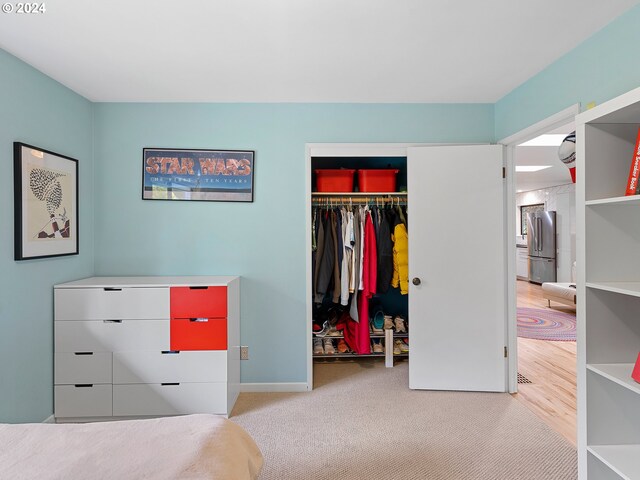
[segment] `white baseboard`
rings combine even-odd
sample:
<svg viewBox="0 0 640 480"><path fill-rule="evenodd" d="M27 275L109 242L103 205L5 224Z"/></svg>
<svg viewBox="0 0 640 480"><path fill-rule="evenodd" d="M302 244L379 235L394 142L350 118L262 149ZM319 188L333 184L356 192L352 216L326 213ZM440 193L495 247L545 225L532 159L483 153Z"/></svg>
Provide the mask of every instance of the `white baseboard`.
<svg viewBox="0 0 640 480"><path fill-rule="evenodd" d="M239 386L241 392L306 392L310 390L308 384L304 382L293 382L289 383L241 383Z"/></svg>
<svg viewBox="0 0 640 480"><path fill-rule="evenodd" d="M56 423L54 415L51 415L44 420L40 423L49 423L51 424Z"/></svg>

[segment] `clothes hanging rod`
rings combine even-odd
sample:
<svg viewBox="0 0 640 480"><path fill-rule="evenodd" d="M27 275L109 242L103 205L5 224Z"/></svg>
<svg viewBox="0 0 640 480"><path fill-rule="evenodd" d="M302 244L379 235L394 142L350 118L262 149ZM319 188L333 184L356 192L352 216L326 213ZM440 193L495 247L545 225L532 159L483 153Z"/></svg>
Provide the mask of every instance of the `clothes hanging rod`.
<svg viewBox="0 0 640 480"><path fill-rule="evenodd" d="M312 192L312 196L325 197L331 196L344 197L360 197L364 196L373 197L391 197L406 196L408 192L341 192Z"/></svg>
<svg viewBox="0 0 640 480"><path fill-rule="evenodd" d="M351 205L355 204L362 205L366 204L373 205L377 204L392 205L407 205L407 201L406 198L390 197L371 196L369 197L325 197L312 199L313 206L324 206L347 205Z"/></svg>

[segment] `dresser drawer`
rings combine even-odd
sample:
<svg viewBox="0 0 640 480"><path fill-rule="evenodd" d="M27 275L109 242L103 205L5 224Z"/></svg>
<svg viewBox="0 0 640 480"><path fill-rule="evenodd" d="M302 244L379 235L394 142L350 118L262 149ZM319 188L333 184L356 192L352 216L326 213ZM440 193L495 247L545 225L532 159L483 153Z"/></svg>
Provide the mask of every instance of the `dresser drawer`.
<svg viewBox="0 0 640 480"><path fill-rule="evenodd" d="M54 382L56 385L69 384L108 384L112 383L112 354L108 352L90 352L85 351L73 353L55 353Z"/></svg>
<svg viewBox="0 0 640 480"><path fill-rule="evenodd" d="M170 338L171 350L227 350L227 319L221 318L173 319L173 317L170 322Z"/></svg>
<svg viewBox="0 0 640 480"><path fill-rule="evenodd" d="M169 288L76 288L70 289L56 288L54 296L55 300L55 320L93 320L126 319L158 319L169 318Z"/></svg>
<svg viewBox="0 0 640 480"><path fill-rule="evenodd" d="M177 385L146 384L126 385L113 385L113 416L166 415L206 413L215 414L227 414L227 383L182 383Z"/></svg>
<svg viewBox="0 0 640 480"><path fill-rule="evenodd" d="M55 417L105 417L112 416L112 385L98 385L94 384L90 386L62 385L54 387L54 403Z"/></svg>
<svg viewBox="0 0 640 480"><path fill-rule="evenodd" d="M227 382L227 353L223 351L213 351L201 352L183 351L176 353L144 350L146 351L132 351L114 352L113 357L113 384L122 384L182 382Z"/></svg>
<svg viewBox="0 0 640 480"><path fill-rule="evenodd" d="M227 287L171 287L170 292L170 304L171 318L186 318L207 317L219 318L227 316Z"/></svg>
<svg viewBox="0 0 640 480"><path fill-rule="evenodd" d="M54 321L55 347L55 352L76 352L81 351L108 352L122 350L135 350L148 349L161 351L170 349L170 320L124 320L120 322L102 321Z"/></svg>

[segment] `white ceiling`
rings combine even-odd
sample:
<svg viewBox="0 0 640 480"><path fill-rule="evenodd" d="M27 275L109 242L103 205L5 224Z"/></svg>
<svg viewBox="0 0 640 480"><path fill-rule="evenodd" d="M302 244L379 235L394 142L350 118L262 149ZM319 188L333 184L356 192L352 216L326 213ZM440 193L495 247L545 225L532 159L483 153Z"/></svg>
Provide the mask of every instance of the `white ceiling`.
<svg viewBox="0 0 640 480"><path fill-rule="evenodd" d="M564 184L572 183L569 169L563 164L558 155L559 146L518 146L515 150L515 164L518 166L533 166L548 165L552 167L535 172L516 172L516 191L520 192L536 190ZM546 133L568 134L575 130L575 126L572 122L571 124L558 128L554 129Z"/></svg>
<svg viewBox="0 0 640 480"><path fill-rule="evenodd" d="M46 14L0 14L0 47L93 101L280 102L494 102L569 51L638 2L634 0L539 0L526 2L509 0L462 1L440 0L171 0L46 0Z"/></svg>

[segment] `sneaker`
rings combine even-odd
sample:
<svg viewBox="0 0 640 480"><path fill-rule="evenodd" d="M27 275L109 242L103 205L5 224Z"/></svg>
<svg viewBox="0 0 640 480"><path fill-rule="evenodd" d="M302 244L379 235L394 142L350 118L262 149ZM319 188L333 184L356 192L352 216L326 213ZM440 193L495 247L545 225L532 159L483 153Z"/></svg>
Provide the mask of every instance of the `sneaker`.
<svg viewBox="0 0 640 480"><path fill-rule="evenodd" d="M337 349L338 353L347 353L349 349L344 339L340 339L338 342Z"/></svg>
<svg viewBox="0 0 640 480"><path fill-rule="evenodd" d="M336 353L335 348L333 342L333 340L328 338L324 338L324 350L325 354L334 354Z"/></svg>
<svg viewBox="0 0 640 480"><path fill-rule="evenodd" d="M372 349L373 353L384 353L382 342L378 341L374 341L373 343L373 347Z"/></svg>
<svg viewBox="0 0 640 480"><path fill-rule="evenodd" d="M371 322L372 329L373 333L383 333L384 323L385 318L382 310L378 310L374 315Z"/></svg>
<svg viewBox="0 0 640 480"><path fill-rule="evenodd" d="M337 330L335 326L331 326L328 331L327 336L330 336L337 337L341 336L341 333Z"/></svg>
<svg viewBox="0 0 640 480"><path fill-rule="evenodd" d="M324 354L324 351L322 343L322 339L319 338L315 338L313 344L313 354L316 355L320 355Z"/></svg>
<svg viewBox="0 0 640 480"><path fill-rule="evenodd" d="M408 353L409 351L408 339L402 339L399 344L399 347L402 353Z"/></svg>
<svg viewBox="0 0 640 480"><path fill-rule="evenodd" d="M384 318L384 329L386 330L395 328L394 327L394 323L392 319L392 316L388 315L385 315Z"/></svg>
<svg viewBox="0 0 640 480"><path fill-rule="evenodd" d="M400 339L396 339L394 342L394 344L393 351L394 355L400 355L402 352L401 348L401 344L403 343Z"/></svg>
<svg viewBox="0 0 640 480"><path fill-rule="evenodd" d="M396 316L394 320L395 329L397 333L406 333L407 331L405 324L405 320L400 316Z"/></svg>
<svg viewBox="0 0 640 480"><path fill-rule="evenodd" d="M330 331L331 327L328 321L325 321L321 330L313 333L316 337L325 337L328 333Z"/></svg>
<svg viewBox="0 0 640 480"><path fill-rule="evenodd" d="M384 330L380 328L377 328L373 321L370 324L370 333L373 334L378 334L376 335L383 334L384 332Z"/></svg>

